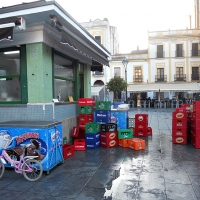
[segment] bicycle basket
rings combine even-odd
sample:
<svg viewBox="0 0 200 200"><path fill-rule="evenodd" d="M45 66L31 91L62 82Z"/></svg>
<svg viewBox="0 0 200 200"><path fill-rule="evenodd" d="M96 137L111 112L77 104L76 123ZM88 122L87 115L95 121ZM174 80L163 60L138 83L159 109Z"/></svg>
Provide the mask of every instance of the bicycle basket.
<svg viewBox="0 0 200 200"><path fill-rule="evenodd" d="M0 148L6 149L9 145L11 143L11 139L9 139L3 136L0 136Z"/></svg>

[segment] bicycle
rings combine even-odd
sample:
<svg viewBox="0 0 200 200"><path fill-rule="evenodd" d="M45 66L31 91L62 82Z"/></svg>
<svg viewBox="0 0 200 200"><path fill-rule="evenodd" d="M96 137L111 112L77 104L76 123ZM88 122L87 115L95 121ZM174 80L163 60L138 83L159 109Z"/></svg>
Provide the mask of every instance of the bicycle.
<svg viewBox="0 0 200 200"><path fill-rule="evenodd" d="M40 162L37 160L35 159L39 156L24 156L24 153L21 154L19 159L18 161L14 155L13 158L10 154L10 157L6 151L6 150L11 142L12 142L12 140L3 136L0 136L0 147L2 150L3 148L2 153L0 156L0 177L1 179L5 171L5 164L9 163L13 167L16 173L20 173L23 174L24 178L29 181L36 181L40 179L43 173L43 168Z"/></svg>

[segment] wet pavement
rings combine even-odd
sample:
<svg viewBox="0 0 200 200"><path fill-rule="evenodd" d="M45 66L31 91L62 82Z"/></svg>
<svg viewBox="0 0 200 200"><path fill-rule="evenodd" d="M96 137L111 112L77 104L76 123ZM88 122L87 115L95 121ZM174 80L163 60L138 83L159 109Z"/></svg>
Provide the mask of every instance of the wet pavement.
<svg viewBox="0 0 200 200"><path fill-rule="evenodd" d="M105 148L101 147L94 150L92 149L84 151L75 151L74 157L67 159L64 164L59 165L52 169L48 176L45 172L42 178L36 182L29 182L25 180L23 176L14 172L13 169L7 169L2 179L0 179L0 199L13 200L68 200L100 200L104 199L121 200L200 200L200 149L195 149L191 144L183 145L174 145L171 141L172 113L173 109L148 109L141 108L136 109L131 109L128 116L133 118L136 113L147 113L149 117L149 125L153 130L153 135L145 138L146 142L146 150L135 151L129 148L116 147L112 148Z"/></svg>

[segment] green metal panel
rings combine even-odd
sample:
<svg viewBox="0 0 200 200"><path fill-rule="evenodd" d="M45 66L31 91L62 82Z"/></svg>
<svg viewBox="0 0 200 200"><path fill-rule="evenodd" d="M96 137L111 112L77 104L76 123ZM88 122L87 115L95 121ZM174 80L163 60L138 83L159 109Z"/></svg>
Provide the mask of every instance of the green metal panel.
<svg viewBox="0 0 200 200"><path fill-rule="evenodd" d="M21 90L21 102L24 104L28 102L28 95L27 78L27 66L26 51L26 47L25 45L21 45L20 58L20 72L21 78L20 76Z"/></svg>
<svg viewBox="0 0 200 200"><path fill-rule="evenodd" d="M76 80L74 84L74 91L75 89L74 94L74 101L78 101L78 97L80 96L79 92L80 94L80 89L79 91L80 86L79 71L79 63L77 59L73 64L74 64L74 68L75 68L74 72L75 76L75 80Z"/></svg>
<svg viewBox="0 0 200 200"><path fill-rule="evenodd" d="M85 84L84 91L84 97L89 98L87 97L91 97L91 67L90 65L86 65L85 63L84 68L84 86Z"/></svg>
<svg viewBox="0 0 200 200"><path fill-rule="evenodd" d="M31 103L43 103L52 102L52 57L51 48L41 43L36 43L38 44L28 44L26 49L27 51L27 72L28 92L28 102Z"/></svg>

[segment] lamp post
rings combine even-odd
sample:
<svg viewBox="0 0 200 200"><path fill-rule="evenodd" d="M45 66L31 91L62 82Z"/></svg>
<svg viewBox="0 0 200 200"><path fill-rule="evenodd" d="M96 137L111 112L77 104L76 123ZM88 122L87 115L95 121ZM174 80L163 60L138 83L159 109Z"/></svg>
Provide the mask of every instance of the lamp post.
<svg viewBox="0 0 200 200"><path fill-rule="evenodd" d="M126 57L124 57L124 59L122 61L123 64L125 69L125 78L127 84L127 69L128 61ZM127 98L127 86L126 88L126 99L125 103L128 103Z"/></svg>

